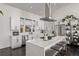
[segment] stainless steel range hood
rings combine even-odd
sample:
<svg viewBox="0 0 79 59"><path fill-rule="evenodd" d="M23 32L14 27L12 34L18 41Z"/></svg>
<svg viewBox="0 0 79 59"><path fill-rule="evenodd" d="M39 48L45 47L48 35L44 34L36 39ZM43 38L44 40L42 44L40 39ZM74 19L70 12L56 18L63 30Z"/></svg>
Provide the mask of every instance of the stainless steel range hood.
<svg viewBox="0 0 79 59"><path fill-rule="evenodd" d="M52 17L51 13L52 15L51 8L51 4L49 3L45 3L45 17L44 18L40 18L40 20L48 21L52 22L50 21L57 21L51 18Z"/></svg>

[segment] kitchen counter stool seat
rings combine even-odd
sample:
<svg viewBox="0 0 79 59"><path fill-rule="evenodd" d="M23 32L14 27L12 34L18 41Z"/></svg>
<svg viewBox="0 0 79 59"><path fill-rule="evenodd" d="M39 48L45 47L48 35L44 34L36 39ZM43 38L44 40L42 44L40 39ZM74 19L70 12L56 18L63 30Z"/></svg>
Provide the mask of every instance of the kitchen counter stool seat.
<svg viewBox="0 0 79 59"><path fill-rule="evenodd" d="M60 51L63 47L59 45L54 45L56 46L53 46L50 48L58 51Z"/></svg>
<svg viewBox="0 0 79 59"><path fill-rule="evenodd" d="M68 44L64 41L62 41L56 44L62 46L64 50L67 50L66 45Z"/></svg>
<svg viewBox="0 0 79 59"><path fill-rule="evenodd" d="M53 49L48 49L47 51L46 49L45 56L56 56L58 53L59 52Z"/></svg>
<svg viewBox="0 0 79 59"><path fill-rule="evenodd" d="M62 41L56 44L63 47L61 51L60 50L60 54L64 56L67 51L67 45L66 47L67 43L64 41Z"/></svg>
<svg viewBox="0 0 79 59"><path fill-rule="evenodd" d="M57 44L57 45L64 46L67 44L66 42L62 41L58 43Z"/></svg>

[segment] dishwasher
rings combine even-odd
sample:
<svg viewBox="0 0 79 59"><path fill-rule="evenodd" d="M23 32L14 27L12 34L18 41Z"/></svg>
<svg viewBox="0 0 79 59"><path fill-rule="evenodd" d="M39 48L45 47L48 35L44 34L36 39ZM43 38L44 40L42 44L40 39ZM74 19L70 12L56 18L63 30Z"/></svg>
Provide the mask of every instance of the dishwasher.
<svg viewBox="0 0 79 59"><path fill-rule="evenodd" d="M27 39L28 41L28 35L22 35L22 46L25 46L26 44Z"/></svg>

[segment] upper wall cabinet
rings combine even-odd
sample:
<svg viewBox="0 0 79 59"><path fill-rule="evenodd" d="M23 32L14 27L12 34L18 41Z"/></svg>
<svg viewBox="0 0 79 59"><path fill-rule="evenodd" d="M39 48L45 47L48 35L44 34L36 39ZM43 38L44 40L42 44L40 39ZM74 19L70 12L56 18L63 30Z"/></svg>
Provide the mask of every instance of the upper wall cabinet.
<svg viewBox="0 0 79 59"><path fill-rule="evenodd" d="M20 25L20 21L19 17L17 17L11 16L11 30L18 30L19 32Z"/></svg>

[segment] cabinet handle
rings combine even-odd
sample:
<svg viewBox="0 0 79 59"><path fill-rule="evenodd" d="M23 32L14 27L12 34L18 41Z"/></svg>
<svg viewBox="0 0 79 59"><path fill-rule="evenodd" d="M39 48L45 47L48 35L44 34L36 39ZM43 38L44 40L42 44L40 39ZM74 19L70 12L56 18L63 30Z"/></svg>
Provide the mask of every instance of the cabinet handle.
<svg viewBox="0 0 79 59"><path fill-rule="evenodd" d="M17 38L17 43L19 41Z"/></svg>

